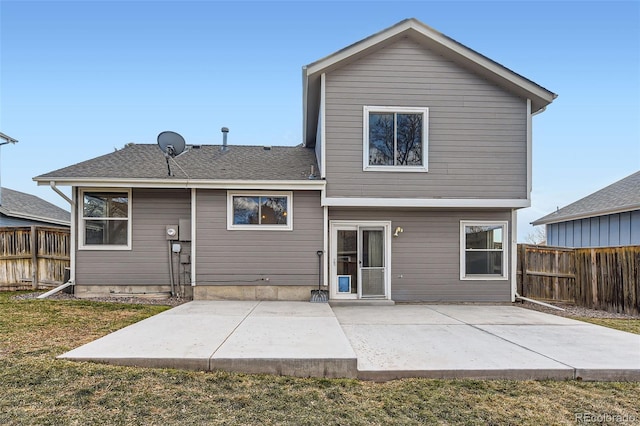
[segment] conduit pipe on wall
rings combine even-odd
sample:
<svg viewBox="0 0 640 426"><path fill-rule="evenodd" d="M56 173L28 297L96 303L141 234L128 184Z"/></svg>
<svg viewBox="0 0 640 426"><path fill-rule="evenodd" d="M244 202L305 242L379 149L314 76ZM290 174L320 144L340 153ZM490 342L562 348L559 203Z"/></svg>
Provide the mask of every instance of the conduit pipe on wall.
<svg viewBox="0 0 640 426"><path fill-rule="evenodd" d="M169 264L170 286L171 288L171 296L175 296L175 285L173 267L173 254L172 245L173 241L172 240L168 240L168 244Z"/></svg>

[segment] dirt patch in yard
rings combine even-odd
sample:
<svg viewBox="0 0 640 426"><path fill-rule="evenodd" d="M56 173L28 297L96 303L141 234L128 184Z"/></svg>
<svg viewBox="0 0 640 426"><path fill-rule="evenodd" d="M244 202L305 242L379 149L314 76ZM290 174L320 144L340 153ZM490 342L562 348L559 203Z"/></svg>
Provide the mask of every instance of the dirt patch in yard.
<svg viewBox="0 0 640 426"><path fill-rule="evenodd" d="M188 299L176 297L162 298L129 297L122 296L110 297L78 298L71 294L60 292L46 298L50 300L89 301L98 302L106 302L132 304L170 306L174 307L190 301ZM45 292L32 292L17 295L12 298L15 300L33 300Z"/></svg>
<svg viewBox="0 0 640 426"><path fill-rule="evenodd" d="M617 313L583 307L565 303L551 302L544 302L563 309L565 310L563 311L528 302L521 303L517 301L517 304L525 308L555 315L566 317L574 318L578 317L583 318L614 319L640 319L640 315L634 315L622 313Z"/></svg>

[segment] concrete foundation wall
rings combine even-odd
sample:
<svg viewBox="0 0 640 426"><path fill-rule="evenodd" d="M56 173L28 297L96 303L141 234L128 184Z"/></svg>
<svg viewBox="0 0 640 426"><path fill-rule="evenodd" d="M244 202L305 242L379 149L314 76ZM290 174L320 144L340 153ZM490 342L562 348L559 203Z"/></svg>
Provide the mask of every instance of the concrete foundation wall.
<svg viewBox="0 0 640 426"><path fill-rule="evenodd" d="M318 286L267 286L245 285L228 285L226 286L198 286L194 287L194 300L275 300L298 301L308 301L311 295L310 291Z"/></svg>

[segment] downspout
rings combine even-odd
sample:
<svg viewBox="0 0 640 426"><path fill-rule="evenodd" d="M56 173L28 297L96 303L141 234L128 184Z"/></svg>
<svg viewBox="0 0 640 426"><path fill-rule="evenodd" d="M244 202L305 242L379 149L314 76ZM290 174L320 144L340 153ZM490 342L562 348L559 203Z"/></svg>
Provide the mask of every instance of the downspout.
<svg viewBox="0 0 640 426"><path fill-rule="evenodd" d="M516 300L520 300L529 302L535 304L554 309L562 311L565 311L565 309L546 303L532 299L526 297L520 296L516 291L515 296Z"/></svg>
<svg viewBox="0 0 640 426"><path fill-rule="evenodd" d="M60 195L63 199L69 203L71 207L70 228L70 276L69 281L39 296L38 299L44 299L70 286L75 285L75 274L76 252L76 226L77 220L76 188L72 186L72 198L69 197L57 188L55 181L50 181L49 185L53 191Z"/></svg>
<svg viewBox="0 0 640 426"><path fill-rule="evenodd" d="M565 311L565 309L557 307L547 303L541 302L536 300L521 296L517 293L516 276L517 254L516 250L517 246L517 237L512 237L512 292L512 301L515 302L517 300L525 301L561 311ZM531 179L532 141L532 125L531 118L536 115L546 111L546 106L534 112L531 112L532 103L530 99L527 99L527 140L528 150L527 154L528 184L528 199L531 195ZM512 234L516 234L517 230L516 225L517 218L515 209L513 209L511 218L512 222Z"/></svg>

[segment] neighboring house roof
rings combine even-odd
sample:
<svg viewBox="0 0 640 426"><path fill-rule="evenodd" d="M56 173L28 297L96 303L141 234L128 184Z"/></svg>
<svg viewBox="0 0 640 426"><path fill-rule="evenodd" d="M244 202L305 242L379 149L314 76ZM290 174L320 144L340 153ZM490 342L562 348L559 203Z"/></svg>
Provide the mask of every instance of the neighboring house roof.
<svg viewBox="0 0 640 426"><path fill-rule="evenodd" d="M167 163L164 154L156 144L128 144L123 149L35 177L34 180L44 184L50 181L61 183L103 180L107 181L130 180L143 180L148 182L161 181L166 182L191 180L224 181L296 181L309 180L312 167L317 171L314 151L301 146L291 147L276 146L270 147L233 145L222 151L220 145L200 145L188 146L184 152L170 160L172 176L168 175Z"/></svg>
<svg viewBox="0 0 640 426"><path fill-rule="evenodd" d="M410 37L427 48L448 58L469 70L487 79L521 97L532 101L532 112L541 111L556 98L556 94L539 85L426 25L418 20L411 18L402 21L393 26L364 39L326 57L303 67L303 128L305 145L312 147L315 143L316 131L320 100L320 81L321 75L343 66L392 43L403 37Z"/></svg>
<svg viewBox="0 0 640 426"><path fill-rule="evenodd" d="M541 218L531 223L534 225L540 225L560 222L629 211L640 209L640 171L631 175L585 197L571 204Z"/></svg>
<svg viewBox="0 0 640 426"><path fill-rule="evenodd" d="M70 226L70 213L63 209L36 196L2 187L0 213L8 217L40 222L47 222L52 224Z"/></svg>

